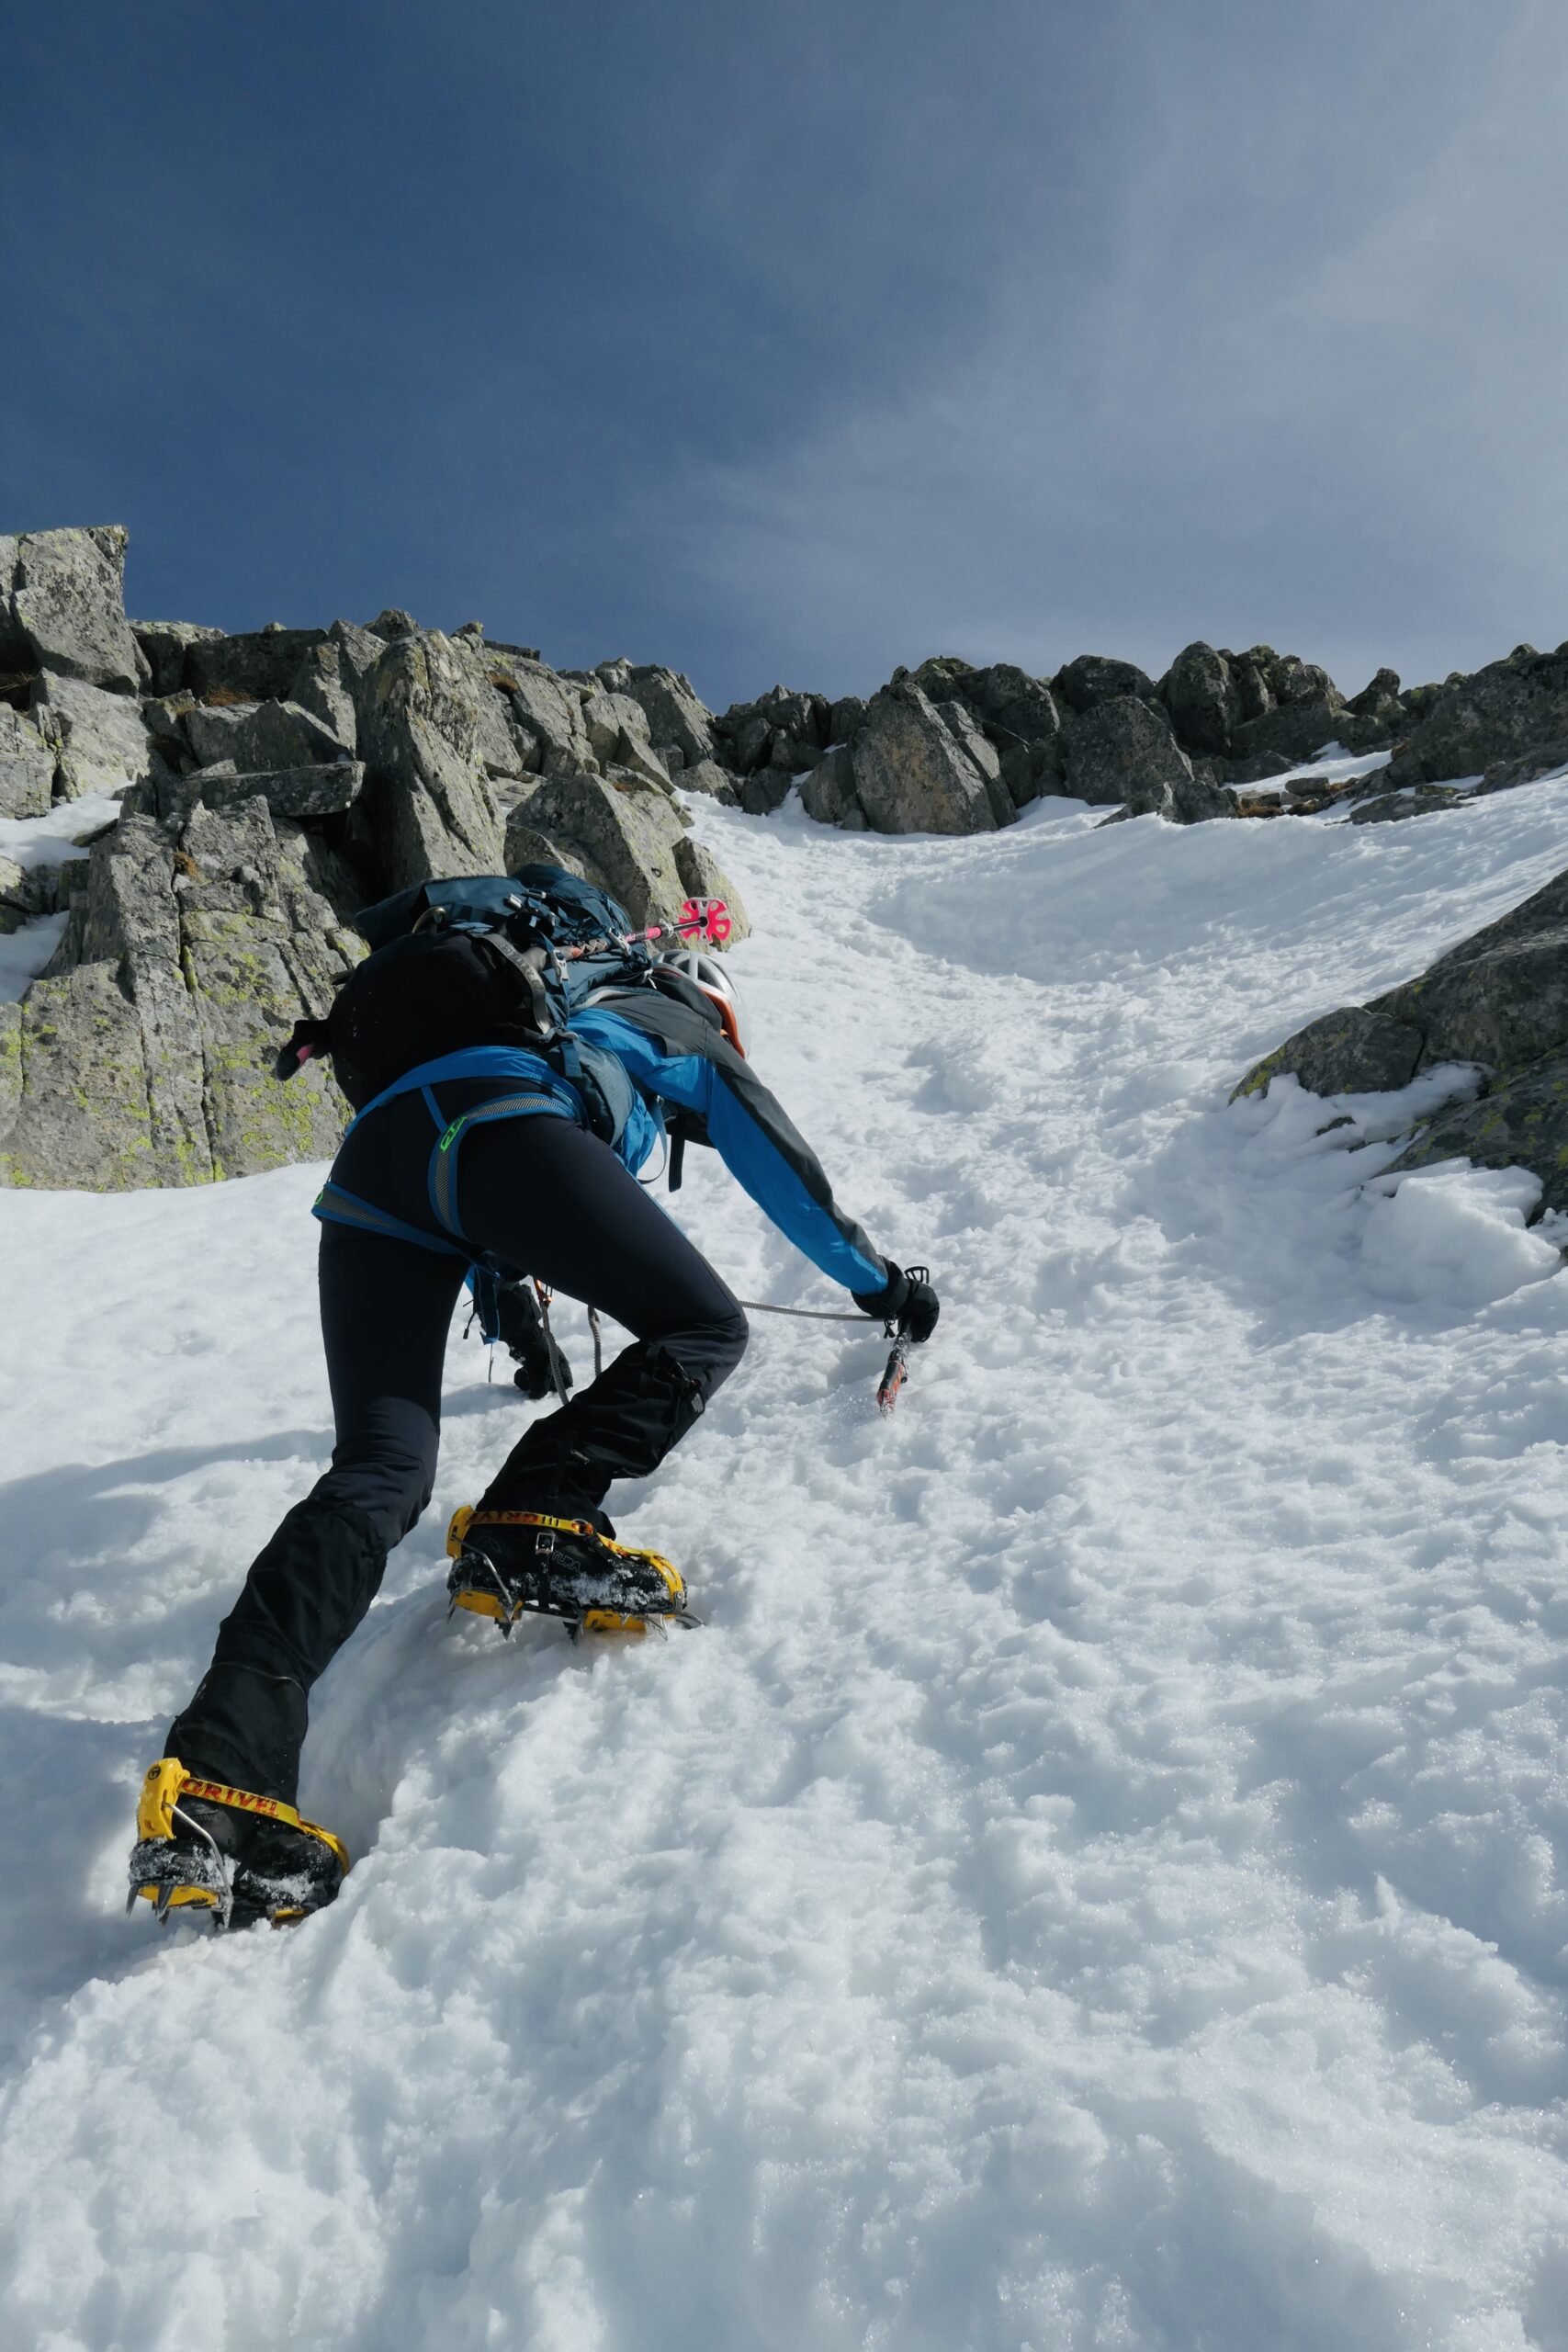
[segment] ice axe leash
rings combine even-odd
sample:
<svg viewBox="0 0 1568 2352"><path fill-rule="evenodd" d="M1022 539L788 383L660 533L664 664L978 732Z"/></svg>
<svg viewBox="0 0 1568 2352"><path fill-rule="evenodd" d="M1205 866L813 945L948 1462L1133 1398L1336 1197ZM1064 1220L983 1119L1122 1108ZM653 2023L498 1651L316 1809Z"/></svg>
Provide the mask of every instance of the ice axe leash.
<svg viewBox="0 0 1568 2352"><path fill-rule="evenodd" d="M904 1314L888 1321L884 1330L893 1342L877 1395L877 1404L885 1418L894 1414L897 1398L908 1378L909 1351L912 1342ZM859 1314L795 1308L741 1299L739 1303L745 1310L788 1317L838 1323L862 1324L863 1317ZM912 1283L930 1283L930 1268L921 1266L905 1270Z"/></svg>

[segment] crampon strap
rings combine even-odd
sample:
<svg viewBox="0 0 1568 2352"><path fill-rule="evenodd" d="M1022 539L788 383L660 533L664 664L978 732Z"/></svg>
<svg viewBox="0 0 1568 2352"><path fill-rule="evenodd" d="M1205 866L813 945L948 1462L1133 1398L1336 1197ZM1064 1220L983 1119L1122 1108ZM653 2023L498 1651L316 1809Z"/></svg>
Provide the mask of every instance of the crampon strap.
<svg viewBox="0 0 1568 2352"><path fill-rule="evenodd" d="M138 1835L143 1839L172 1839L179 1833L175 1813L181 1799L186 1796L224 1805L292 1827L325 1844L333 1852L345 1874L351 1865L344 1843L328 1830L304 1818L295 1808L279 1800L263 1796L190 1774L177 1758L168 1757L150 1769L144 1780L138 1806Z"/></svg>

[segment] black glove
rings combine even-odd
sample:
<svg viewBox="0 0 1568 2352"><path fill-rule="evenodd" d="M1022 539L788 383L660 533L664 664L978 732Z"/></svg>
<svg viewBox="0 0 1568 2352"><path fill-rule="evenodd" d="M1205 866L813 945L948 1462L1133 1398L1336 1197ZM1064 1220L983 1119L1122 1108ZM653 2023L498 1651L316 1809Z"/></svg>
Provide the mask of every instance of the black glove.
<svg viewBox="0 0 1568 2352"><path fill-rule="evenodd" d="M940 1302L926 1268L917 1267L906 1272L886 1259L889 1280L879 1292L852 1295L858 1308L875 1319L894 1323L916 1343L924 1343L933 1334L940 1314Z"/></svg>

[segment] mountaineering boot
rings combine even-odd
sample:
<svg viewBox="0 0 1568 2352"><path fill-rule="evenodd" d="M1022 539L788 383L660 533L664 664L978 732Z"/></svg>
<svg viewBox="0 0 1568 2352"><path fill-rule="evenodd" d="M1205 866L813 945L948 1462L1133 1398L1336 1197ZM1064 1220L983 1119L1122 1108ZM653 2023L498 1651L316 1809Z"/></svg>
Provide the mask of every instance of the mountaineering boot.
<svg viewBox="0 0 1568 2352"><path fill-rule="evenodd" d="M452 1607L491 1618L507 1637L522 1614L536 1613L563 1620L575 1640L584 1632L646 1633L649 1623L700 1623L688 1608L684 1580L673 1565L656 1553L620 1544L587 1518L558 1516L538 1511L486 1510L465 1506L453 1514L446 1549L456 1564L446 1580Z"/></svg>
<svg viewBox="0 0 1568 2352"><path fill-rule="evenodd" d="M209 1914L216 1929L243 1928L266 1917L275 1927L293 1923L333 1901L350 1865L343 1842L279 1800L260 1796L188 1771L177 1758L166 1757L149 1770L138 1807L138 1841L130 1857L128 1913L141 1895L152 1901L161 1923L174 1908L195 1908Z"/></svg>

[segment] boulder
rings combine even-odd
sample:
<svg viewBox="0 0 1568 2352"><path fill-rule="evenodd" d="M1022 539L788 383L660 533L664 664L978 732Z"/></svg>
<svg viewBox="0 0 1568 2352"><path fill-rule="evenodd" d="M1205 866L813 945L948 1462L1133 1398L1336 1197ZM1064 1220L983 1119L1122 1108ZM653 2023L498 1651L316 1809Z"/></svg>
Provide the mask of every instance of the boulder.
<svg viewBox="0 0 1568 2352"><path fill-rule="evenodd" d="M1107 701L1132 697L1153 703L1158 699L1153 681L1136 665L1106 657L1084 654L1063 667L1052 682L1055 693L1074 713L1086 714Z"/></svg>
<svg viewBox="0 0 1568 2352"><path fill-rule="evenodd" d="M1241 700L1228 661L1213 648L1196 640L1177 655L1159 687L1179 743L1190 753L1229 756L1234 732L1241 715Z"/></svg>
<svg viewBox="0 0 1568 2352"><path fill-rule="evenodd" d="M205 767L231 759L241 772L278 771L329 763L343 754L340 738L303 707L285 700L257 703L192 707L184 719L185 733L198 762Z"/></svg>
<svg viewBox="0 0 1568 2352"><path fill-rule="evenodd" d="M1568 739L1568 650L1545 655L1524 650L1468 677L1456 678L1426 702L1390 767L1389 782L1395 785L1438 782L1480 774L1504 762L1521 758Z"/></svg>
<svg viewBox="0 0 1568 2352"><path fill-rule="evenodd" d="M137 648L124 612L123 582L127 531L119 526L53 530L0 538L0 667L17 662L124 694L136 694L141 682Z"/></svg>
<svg viewBox="0 0 1568 2352"><path fill-rule="evenodd" d="M740 775L749 775L760 768L771 764L771 752L775 730L769 718L760 713L752 712L741 719L735 728L732 739L734 763Z"/></svg>
<svg viewBox="0 0 1568 2352"><path fill-rule="evenodd" d="M852 831L867 831L867 818L856 794L852 756L850 745L840 743L829 748L801 785L801 802L807 814L817 821Z"/></svg>
<svg viewBox="0 0 1568 2352"><path fill-rule="evenodd" d="M181 779L172 792L160 797L165 808L182 799L193 809L197 800L215 810L230 809L254 797L263 799L274 816L297 821L340 814L354 806L363 788L366 772L363 763L341 759L325 763L257 772L241 772L231 762Z"/></svg>
<svg viewBox="0 0 1568 2352"><path fill-rule="evenodd" d="M1258 718L1239 723L1234 731L1233 745L1237 760L1247 760L1265 752L1281 755L1293 765L1311 761L1337 742L1348 749L1359 749L1359 726L1348 720L1343 700L1325 698L1277 706Z"/></svg>
<svg viewBox="0 0 1568 2352"><path fill-rule="evenodd" d="M1568 1048L1568 874L1564 872L1516 908L1437 959L1424 975L1390 991L1375 1001L1393 1017L1418 1027L1424 1039L1420 1067L1445 1062L1476 1063L1494 1074Z"/></svg>
<svg viewBox="0 0 1568 2352"><path fill-rule="evenodd" d="M713 718L684 676L659 665L637 665L628 668L623 691L638 704L646 717L649 738L656 746L671 743L679 747L687 766L712 759L714 750Z"/></svg>
<svg viewBox="0 0 1568 2352"><path fill-rule="evenodd" d="M1274 1077L1292 1073L1306 1091L1322 1095L1395 1091L1411 1082L1422 1056L1422 1032L1412 1023L1397 1019L1375 1006L1349 1006L1314 1020L1253 1067L1236 1087L1232 1098L1264 1092Z"/></svg>
<svg viewBox="0 0 1568 2352"><path fill-rule="evenodd" d="M1000 775L1014 809L1021 809L1046 791L1059 789L1059 771L1046 746L1030 742L992 723L986 729L987 739L998 754Z"/></svg>
<svg viewBox="0 0 1568 2352"><path fill-rule="evenodd" d="M145 1051L138 1012L121 987L114 965L105 962L60 978L35 979L20 1003L0 1003L0 1185L108 1191L183 1180L161 1164L152 1148Z"/></svg>
<svg viewBox="0 0 1568 2352"><path fill-rule="evenodd" d="M756 816L770 815L781 806L789 794L794 778L785 771L769 766L742 778L739 786L739 803L746 813Z"/></svg>
<svg viewBox="0 0 1568 2352"><path fill-rule="evenodd" d="M1480 785L1474 787L1474 797L1492 794L1527 784L1568 769L1568 740L1541 743L1529 752L1518 757L1491 763L1483 772Z"/></svg>
<svg viewBox="0 0 1568 2352"><path fill-rule="evenodd" d="M0 934L10 934L38 917L56 911L60 868L53 865L24 865L0 852Z"/></svg>
<svg viewBox="0 0 1568 2352"><path fill-rule="evenodd" d="M863 698L852 695L840 698L829 706L828 732L830 744L851 743L864 723L869 708L868 703Z"/></svg>
<svg viewBox="0 0 1568 2352"><path fill-rule="evenodd" d="M1348 701L1347 707L1353 716L1397 725L1404 716L1400 696L1400 681L1398 673L1390 668L1379 668L1368 685Z"/></svg>
<svg viewBox="0 0 1568 2352"><path fill-rule="evenodd" d="M57 752L28 719L7 704L0 703L0 818L25 819L45 814L52 804Z"/></svg>
<svg viewBox="0 0 1568 2352"><path fill-rule="evenodd" d="M300 1012L321 1012L362 948L313 883L310 846L296 826L275 826L265 802L256 797L223 815L197 806L182 830L132 813L93 844L85 888L73 893L64 941L46 973L29 987L0 1046L0 1182L116 1190L146 1183L184 1184L327 1155L335 1148L346 1110L324 1068L315 1066L283 1088L269 1074L276 1046Z"/></svg>
<svg viewBox="0 0 1568 2352"><path fill-rule="evenodd" d="M1220 658L1226 662L1236 694L1239 720L1244 722L1258 719L1275 707L1275 699L1269 683L1269 669L1278 659L1271 648L1259 645L1238 656L1223 650Z"/></svg>
<svg viewBox="0 0 1568 2352"><path fill-rule="evenodd" d="M989 732L998 729L1025 741L1051 747L1054 763L1059 755L1063 721L1060 707L1050 688L1012 664L999 663L970 671L958 682L955 692Z"/></svg>
<svg viewBox="0 0 1568 2352"><path fill-rule="evenodd" d="M421 634L419 626L411 614L401 608L386 608L367 625L367 633L389 642Z"/></svg>
<svg viewBox="0 0 1568 2352"><path fill-rule="evenodd" d="M173 695L186 686L185 669L186 650L193 644L212 642L224 637L220 629L188 623L132 621L128 625L149 666L148 691L155 697Z"/></svg>
<svg viewBox="0 0 1568 2352"><path fill-rule="evenodd" d="M252 632L193 639L186 645L182 683L202 704L218 705L288 699L310 652L328 639L327 630L272 628Z"/></svg>
<svg viewBox="0 0 1568 2352"><path fill-rule="evenodd" d="M623 730L616 757L606 763L606 773L615 776L633 775L669 793L674 791L671 775L657 753L648 742Z"/></svg>
<svg viewBox="0 0 1568 2352"><path fill-rule="evenodd" d="M1462 1156L1480 1167L1523 1167L1540 1177L1542 1184L1541 1211L1568 1210L1568 1056L1554 1055L1533 1064L1501 1083L1478 1101L1456 1104L1438 1114L1392 1165L1397 1172Z"/></svg>
<svg viewBox="0 0 1568 2352"><path fill-rule="evenodd" d="M682 854L685 839L682 819L669 792L637 779L616 783L587 771L545 778L515 807L507 821L504 859L507 871L540 854L536 844L542 840L552 845L544 854L598 882L622 903L635 925L672 922L695 887L686 876L695 871L705 876L699 895L725 897L739 928L745 921L736 892L715 862L701 863ZM570 851L570 857L556 856L557 847Z"/></svg>
<svg viewBox="0 0 1568 2352"><path fill-rule="evenodd" d="M1125 803L1140 791L1191 780L1191 766L1177 742L1165 708L1128 695L1098 702L1072 718L1064 730L1063 787L1067 796L1097 805Z"/></svg>
<svg viewBox="0 0 1568 2352"><path fill-rule="evenodd" d="M1449 786L1419 785L1393 792L1359 797L1349 810L1348 822L1357 825L1382 824L1439 812L1462 805L1470 796Z"/></svg>
<svg viewBox="0 0 1568 2352"><path fill-rule="evenodd" d="M592 753L582 718L581 696L543 664L502 654L502 649L491 647L491 682L509 701L514 726L539 747L535 756L542 766L557 765L564 772L574 772L590 763Z"/></svg>
<svg viewBox="0 0 1568 2352"><path fill-rule="evenodd" d="M356 839L369 856L379 885L389 891L435 876L500 871L502 827L479 757L479 716L476 694L466 662L439 634L391 639L359 687L358 732L367 776L355 810Z"/></svg>
<svg viewBox="0 0 1568 2352"><path fill-rule="evenodd" d="M934 702L947 700L962 693L964 684L974 673L974 666L962 657L951 655L928 658L912 672L896 671L894 683L906 675L911 677L914 684Z"/></svg>
<svg viewBox="0 0 1568 2352"><path fill-rule="evenodd" d="M831 741L829 704L822 697L776 685L753 702L731 706L714 724L715 741L725 749L726 761L744 775L771 763L794 775L814 765L817 755ZM776 758L774 754L775 739L779 740Z"/></svg>
<svg viewBox="0 0 1568 2352"><path fill-rule="evenodd" d="M1131 786L1125 804L1102 822L1110 825L1142 815L1154 814L1171 823L1188 824L1235 818L1242 813L1235 797L1205 770L1159 782L1146 779Z"/></svg>
<svg viewBox="0 0 1568 2352"><path fill-rule="evenodd" d="M333 621L327 635L338 651L338 674L351 693L356 694L360 684L376 666L383 650L383 640L341 618Z"/></svg>
<svg viewBox="0 0 1568 2352"><path fill-rule="evenodd" d="M33 688L32 719L41 739L58 753L56 790L60 797L73 798L88 793L115 794L147 778L163 765L139 702L75 678L45 673Z"/></svg>
<svg viewBox="0 0 1568 2352"><path fill-rule="evenodd" d="M581 703L581 723L595 758L601 762L616 759L631 714L635 714L637 732L645 742L648 739L648 722L639 706L607 690L588 693Z"/></svg>
<svg viewBox="0 0 1568 2352"><path fill-rule="evenodd" d="M322 1013L361 950L331 905L312 888L298 829L276 824L265 800L253 797L233 810L196 809L186 829L175 888L180 910L181 959L199 1033L205 1124L215 1177L243 1174L300 1159L331 1157L341 1136L346 1108L331 1079L314 1064L284 1085L271 1074L276 1051L300 1013Z"/></svg>
<svg viewBox="0 0 1568 2352"><path fill-rule="evenodd" d="M955 697L950 701L932 703L938 716L982 779L997 827L1011 823L1017 811L1011 794L1002 781L999 755L965 702Z"/></svg>
<svg viewBox="0 0 1568 2352"><path fill-rule="evenodd" d="M309 713L345 753L351 756L357 751L357 727L355 693L359 674L351 665L344 646L330 638L309 649L293 678L288 695L284 699Z"/></svg>
<svg viewBox="0 0 1568 2352"><path fill-rule="evenodd" d="M981 767L971 754L974 733L957 736L912 678L906 677L881 690L872 700L866 718L851 749L855 792L872 830L887 833L922 831L953 835L989 831L1011 817L998 815L998 801L1007 802L993 752L991 772Z"/></svg>

